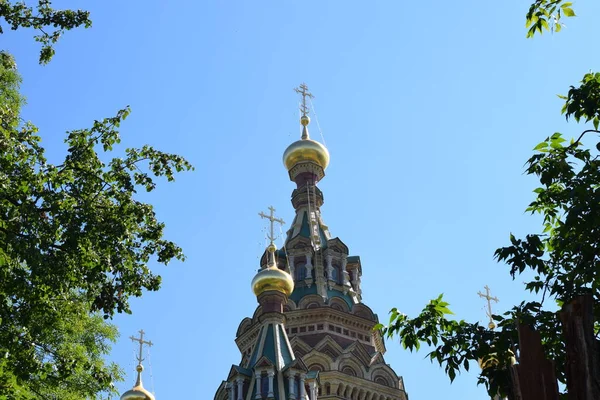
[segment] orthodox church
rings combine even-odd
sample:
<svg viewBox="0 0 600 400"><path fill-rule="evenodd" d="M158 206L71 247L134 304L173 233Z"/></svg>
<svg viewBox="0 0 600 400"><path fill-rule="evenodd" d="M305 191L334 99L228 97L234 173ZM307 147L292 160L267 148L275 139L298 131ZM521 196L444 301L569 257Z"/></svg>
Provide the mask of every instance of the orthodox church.
<svg viewBox="0 0 600 400"><path fill-rule="evenodd" d="M324 145L310 138L307 99L313 97L303 83L296 91L302 96L300 123L302 127L301 139L291 144L284 152L283 161L291 181L297 184L290 198L296 213L282 249L277 249L274 243L274 224L284 222L276 217L271 206L269 214L259 213L270 222L270 244L262 255L259 271L250 283L259 303L252 317L243 319L238 328L235 341L241 353L241 362L231 367L225 379L218 387L213 400L317 400L336 399L359 400L408 400L403 381L384 360L385 346L383 338L373 327L378 323L378 317L362 300L361 282L362 266L359 256L351 256L348 247L341 239L332 236L321 215L324 198L317 184L323 178L330 159L328 150ZM133 389L122 395L121 400L154 400L154 396L143 388L141 377L142 368L140 351L137 381ZM138 341L143 346L143 332L141 337Z"/></svg>

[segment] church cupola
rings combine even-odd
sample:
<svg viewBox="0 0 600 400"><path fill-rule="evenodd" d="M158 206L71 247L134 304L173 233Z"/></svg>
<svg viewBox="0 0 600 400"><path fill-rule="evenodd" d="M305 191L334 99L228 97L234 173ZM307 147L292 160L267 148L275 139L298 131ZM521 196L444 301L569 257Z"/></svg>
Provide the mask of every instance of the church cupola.
<svg viewBox="0 0 600 400"><path fill-rule="evenodd" d="M288 296L293 292L294 286L293 280L289 273L278 268L275 259L276 246L272 243L267 247L268 257L268 263L266 267L261 269L252 280L252 289L263 309L264 312L283 312L283 306L286 304Z"/></svg>
<svg viewBox="0 0 600 400"><path fill-rule="evenodd" d="M140 338L130 337L131 340L139 343L139 354L137 357L138 365L136 366L137 376L136 382L133 388L124 393L120 398L120 400L155 400L155 396L143 387L142 378L142 373L144 369L142 362L144 360L143 355L143 345L151 346L153 345L151 341L144 340L144 336L145 332L143 330L139 330Z"/></svg>
<svg viewBox="0 0 600 400"><path fill-rule="evenodd" d="M309 135L308 128L310 121L306 99L313 97L304 83L294 90L302 96L302 102L300 108L302 115L300 121L302 128L302 132L301 139L288 146L283 155L283 162L289 174L291 180L295 182L300 187L309 182L315 184L325 176L325 170L328 166L330 157L327 148L322 144L311 139Z"/></svg>

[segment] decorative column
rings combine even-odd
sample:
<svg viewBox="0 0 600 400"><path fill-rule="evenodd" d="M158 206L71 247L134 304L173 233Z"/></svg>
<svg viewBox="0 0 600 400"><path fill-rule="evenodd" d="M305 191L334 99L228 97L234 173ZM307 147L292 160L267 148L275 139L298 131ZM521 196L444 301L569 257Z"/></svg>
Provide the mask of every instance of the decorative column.
<svg viewBox="0 0 600 400"><path fill-rule="evenodd" d="M254 398L257 399L262 399L262 390L261 379L262 377L261 372L256 372L255 375L255 383L256 393Z"/></svg>
<svg viewBox="0 0 600 400"><path fill-rule="evenodd" d="M316 380L311 380L309 383L310 396L310 400L317 400L317 387Z"/></svg>
<svg viewBox="0 0 600 400"><path fill-rule="evenodd" d="M237 400L244 400L243 395L243 382L244 382L243 378L238 378L236 379L237 387Z"/></svg>
<svg viewBox="0 0 600 400"><path fill-rule="evenodd" d="M357 290L358 290L358 269L356 268L351 270L351 282L356 291Z"/></svg>
<svg viewBox="0 0 600 400"><path fill-rule="evenodd" d="M348 294L346 293L351 289L350 280L349 274L346 268L347 268L347 257L346 255L342 255L341 264L342 278L343 290L344 294Z"/></svg>
<svg viewBox="0 0 600 400"><path fill-rule="evenodd" d="M307 270L306 278L308 279L312 279L312 271L314 267L313 268L312 261L312 255L310 254L306 254L306 272Z"/></svg>
<svg viewBox="0 0 600 400"><path fill-rule="evenodd" d="M327 274L328 280L333 280L333 275L332 277L333 271L333 267L332 263L333 257L332 255L328 255L326 256L327 270Z"/></svg>
<svg viewBox="0 0 600 400"><path fill-rule="evenodd" d="M292 400L296 400L296 396L294 388L295 378L295 374L292 370L287 373L288 380L289 394L289 399Z"/></svg>
<svg viewBox="0 0 600 400"><path fill-rule="evenodd" d="M230 382L228 383L227 383L226 387L228 391L228 399L231 400L235 400L234 395L234 384Z"/></svg>
<svg viewBox="0 0 600 400"><path fill-rule="evenodd" d="M300 373L299 392L299 399L302 400L306 400L305 388L305 384L306 374L302 373L301 375Z"/></svg>
<svg viewBox="0 0 600 400"><path fill-rule="evenodd" d="M273 371L272 369L268 371L268 381L269 379L268 386L268 390L267 399L273 399L274 397L273 385L274 375L274 369Z"/></svg>
<svg viewBox="0 0 600 400"><path fill-rule="evenodd" d="M343 275L343 290L344 294L348 294L347 293L351 287L349 280L349 273L344 268L342 273Z"/></svg>

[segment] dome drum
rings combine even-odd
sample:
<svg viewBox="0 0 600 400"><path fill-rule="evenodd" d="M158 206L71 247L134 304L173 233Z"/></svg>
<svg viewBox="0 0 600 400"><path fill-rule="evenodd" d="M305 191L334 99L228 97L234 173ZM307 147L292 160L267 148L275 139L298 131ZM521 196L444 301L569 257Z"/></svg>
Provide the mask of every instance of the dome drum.
<svg viewBox="0 0 600 400"><path fill-rule="evenodd" d="M290 180L295 182L299 185L302 185L308 182L314 185L315 184L322 179L325 175L324 169L318 164L314 162L310 161L303 161L295 165L288 171Z"/></svg>

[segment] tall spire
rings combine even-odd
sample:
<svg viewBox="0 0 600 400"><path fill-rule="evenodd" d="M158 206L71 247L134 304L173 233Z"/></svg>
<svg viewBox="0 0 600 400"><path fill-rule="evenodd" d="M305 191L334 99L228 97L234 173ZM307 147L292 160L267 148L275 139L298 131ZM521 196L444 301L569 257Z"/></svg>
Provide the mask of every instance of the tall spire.
<svg viewBox="0 0 600 400"><path fill-rule="evenodd" d="M306 102L307 96L310 100L315 97L309 92L306 84L303 83L293 90L302 96L302 100L299 108L302 115L300 121L303 128L301 139L306 140L310 139L307 126L310 122L310 118L308 115L309 111L309 107L308 107Z"/></svg>
<svg viewBox="0 0 600 400"><path fill-rule="evenodd" d="M143 387L142 378L142 373L144 369L142 362L144 361L143 354L143 349L144 345L150 347L154 344L150 341L143 340L145 333L142 328L139 332L140 336L137 338L131 335L130 338L133 342L139 342L139 353L136 357L138 364L136 367L137 375L136 383L132 389L126 392L121 396L121 400L155 400L155 397Z"/></svg>

